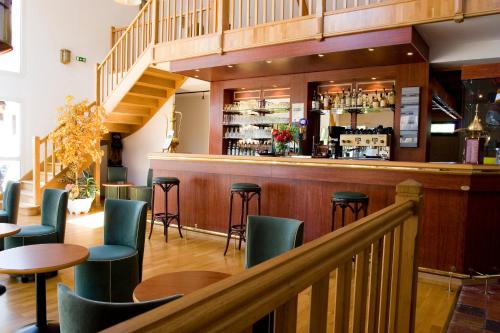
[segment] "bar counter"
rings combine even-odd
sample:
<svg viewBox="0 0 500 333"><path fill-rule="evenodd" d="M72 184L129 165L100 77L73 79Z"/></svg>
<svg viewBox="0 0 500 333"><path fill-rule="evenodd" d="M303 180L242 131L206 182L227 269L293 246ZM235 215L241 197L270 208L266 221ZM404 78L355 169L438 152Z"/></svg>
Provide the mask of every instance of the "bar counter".
<svg viewBox="0 0 500 333"><path fill-rule="evenodd" d="M331 193L339 191L357 191L369 195L369 214L393 203L396 184L407 179L414 179L423 185L424 201L419 231L419 266L446 271L456 268L457 272L466 273L470 267L481 272L489 272L500 265L500 166L358 160L343 160L279 157L265 157L153 153L148 156L155 176L174 176L181 180L181 221L183 225L218 232L227 232L228 221L230 185L237 182L249 182L259 184L262 188L262 215L296 218L305 222L305 241L309 241L331 231ZM235 223L240 215L240 205L236 202L233 218ZM162 193L156 192L156 208L163 202ZM169 199L169 209L175 209L175 196L171 195ZM251 203L250 215L256 211L255 203ZM348 224L351 214L346 214Z"/></svg>

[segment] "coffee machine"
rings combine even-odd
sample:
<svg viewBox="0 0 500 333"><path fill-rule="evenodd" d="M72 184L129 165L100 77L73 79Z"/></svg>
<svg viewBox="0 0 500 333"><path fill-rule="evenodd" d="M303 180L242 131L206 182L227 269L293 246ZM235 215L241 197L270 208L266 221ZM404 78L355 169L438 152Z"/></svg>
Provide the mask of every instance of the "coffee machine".
<svg viewBox="0 0 500 333"><path fill-rule="evenodd" d="M357 159L369 159L390 160L391 154L392 128L386 128L382 129L370 129L350 131L349 133L341 134L340 137L340 145L342 148L342 158Z"/></svg>
<svg viewBox="0 0 500 333"><path fill-rule="evenodd" d="M340 136L344 133L345 129L344 127L340 126L328 126L329 138L328 146L329 154L331 158L338 158L342 157L342 147L340 144Z"/></svg>

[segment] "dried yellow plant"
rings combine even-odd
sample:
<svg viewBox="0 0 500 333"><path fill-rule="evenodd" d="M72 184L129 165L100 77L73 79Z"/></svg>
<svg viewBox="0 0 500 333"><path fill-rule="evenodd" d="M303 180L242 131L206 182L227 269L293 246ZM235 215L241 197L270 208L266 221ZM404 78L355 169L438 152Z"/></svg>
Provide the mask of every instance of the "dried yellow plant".
<svg viewBox="0 0 500 333"><path fill-rule="evenodd" d="M51 134L51 138L58 143L54 152L55 156L66 166L73 175L75 180L92 162L98 163L104 154L100 148L100 142L104 134L108 132L103 123L105 112L103 107L93 104L89 105L87 99L75 104L73 96L67 96L65 106L58 108L58 129Z"/></svg>

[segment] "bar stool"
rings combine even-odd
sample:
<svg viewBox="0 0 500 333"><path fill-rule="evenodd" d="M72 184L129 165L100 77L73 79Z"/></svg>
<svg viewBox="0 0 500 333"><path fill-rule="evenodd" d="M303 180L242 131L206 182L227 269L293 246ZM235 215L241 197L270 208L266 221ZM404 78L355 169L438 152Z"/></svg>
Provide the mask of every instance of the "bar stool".
<svg viewBox="0 0 500 333"><path fill-rule="evenodd" d="M367 214L369 199L367 195L363 193L357 192L334 192L331 199L332 203L332 222L331 231L334 231L335 227L335 212L338 205L342 210L342 228L345 224L345 209L348 208L354 213L355 220L357 220L360 211L363 210L364 216L368 215Z"/></svg>
<svg viewBox="0 0 500 333"><path fill-rule="evenodd" d="M151 227L149 235L149 240L152 234L154 223L155 221L159 220L164 224L164 229L165 241L168 242L168 228L170 224L173 220L177 220L178 229L180 237L183 238L180 221L180 199L179 188L180 182L178 178L172 177L157 177L153 179L152 192L151 208L152 214L151 223ZM158 185L163 191L165 195L164 206L164 213L155 213L155 189ZM168 213L168 193L175 185L177 188L177 213Z"/></svg>
<svg viewBox="0 0 500 333"><path fill-rule="evenodd" d="M224 255L225 256L227 252L232 234L239 236L239 249L241 249L241 244L242 240L246 241L245 235L246 231L246 218L248 214L249 203L252 198L257 195L258 201L258 215L262 214L261 213L261 188L259 185L250 183L235 183L231 185L230 205L229 218L229 222L227 240ZM242 200L242 208L241 212L240 223L235 225L232 224L233 198L235 194L239 195Z"/></svg>

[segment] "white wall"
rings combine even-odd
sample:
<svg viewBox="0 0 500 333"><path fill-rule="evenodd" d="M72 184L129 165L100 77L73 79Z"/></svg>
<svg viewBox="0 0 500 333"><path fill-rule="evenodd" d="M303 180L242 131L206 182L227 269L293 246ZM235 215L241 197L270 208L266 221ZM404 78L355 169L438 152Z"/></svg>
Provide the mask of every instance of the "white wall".
<svg viewBox="0 0 500 333"><path fill-rule="evenodd" d="M154 152L160 152L165 147L167 124L167 114L170 116L173 104L173 97L148 121L145 126L131 135L123 139L123 145L122 162L124 166L128 167L128 181L137 185L145 185L149 166L148 154Z"/></svg>
<svg viewBox="0 0 500 333"><path fill-rule="evenodd" d="M0 72L0 100L21 102L21 175L32 168L32 136L44 136L56 127L57 107L63 105L65 96L70 94L79 99L83 98L94 99L95 71L95 64L101 61L110 49L110 26L127 26L138 12L138 7L130 7L117 4L112 0L23 0L21 24L22 34L21 41L22 47L21 74ZM72 62L65 66L59 62L59 51L62 47L72 51ZM87 57L87 63L81 63L74 60L76 55Z"/></svg>
<svg viewBox="0 0 500 333"><path fill-rule="evenodd" d="M203 93L193 93L191 94L176 94L176 110L182 112L182 125L180 137L180 143L178 147L178 153L208 154L209 145L208 141L209 137L209 93L204 93L204 99L202 99Z"/></svg>

